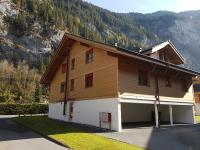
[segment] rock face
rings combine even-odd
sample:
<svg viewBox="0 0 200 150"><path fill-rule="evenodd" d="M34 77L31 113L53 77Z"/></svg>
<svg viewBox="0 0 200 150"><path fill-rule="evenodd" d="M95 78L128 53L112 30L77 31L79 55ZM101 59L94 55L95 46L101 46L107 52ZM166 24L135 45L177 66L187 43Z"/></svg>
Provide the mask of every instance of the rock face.
<svg viewBox="0 0 200 150"><path fill-rule="evenodd" d="M6 59L14 61L19 61L24 60L34 62L38 62L38 55L44 56L56 48L65 31L70 31L71 27L71 33L81 35L81 32L90 31L89 36L94 33L99 40L109 41L111 43L121 42L120 44L124 44L129 48L135 50L136 48L133 43L129 43L128 39L145 46L146 45L151 46L159 42L167 40L171 40L182 54L185 58L187 63L185 67L199 71L200 71L200 62L199 58L200 54L199 47L200 49L200 11L190 11L178 13L163 11L147 14L134 13L122 14L114 13L83 1L79 0L67 0L67 2L63 0L56 1L48 0L49 1L53 1L48 5L51 10L60 7L59 10L56 14L60 11L68 10L70 6L73 11L67 11L67 15L70 20L63 29L56 28L56 24L61 23L59 19L55 22L49 22L51 26L42 24L40 20L30 20L29 29L26 34L16 36L15 32L11 31L10 26L13 25L5 21L5 16L14 16L22 12L28 13L20 8L10 0L2 0L0 3L0 59ZM30 11L29 12L30 16L33 16ZM79 27L84 24L84 28ZM41 34L42 31L46 34ZM86 31L80 31L84 29ZM66 20L62 20L62 22ZM108 37L108 39L104 39Z"/></svg>
<svg viewBox="0 0 200 150"><path fill-rule="evenodd" d="M21 36L17 36L10 31L10 25L6 22L5 21L4 17L17 15L21 10L17 8L17 6L9 0L5 0L5 1L0 2L0 60L6 59L15 62L22 61L26 60L24 61L31 62L28 64L32 64L37 67L37 63L39 59L38 54L42 57L43 56L48 53L52 51L52 49L56 48L64 33L64 31L56 30L48 30L48 36L43 36L39 35L37 31L42 30L43 30L43 28L40 23L39 23L35 21L33 23L33 30L28 34L23 35Z"/></svg>
<svg viewBox="0 0 200 150"><path fill-rule="evenodd" d="M162 41L167 40L171 40L186 59L186 67L196 70L200 71L200 62L199 58L200 54L199 47L200 49L200 41L199 43L200 37L200 11L188 11L186 12L177 13L169 12L160 12L149 14L143 15L145 14L129 14L132 19L136 19L139 23L149 30L153 31Z"/></svg>

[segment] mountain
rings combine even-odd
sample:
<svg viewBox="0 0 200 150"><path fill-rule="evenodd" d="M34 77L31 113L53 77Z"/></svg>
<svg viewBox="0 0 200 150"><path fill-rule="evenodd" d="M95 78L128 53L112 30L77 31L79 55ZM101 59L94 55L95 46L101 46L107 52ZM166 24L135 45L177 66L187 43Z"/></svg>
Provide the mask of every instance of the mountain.
<svg viewBox="0 0 200 150"><path fill-rule="evenodd" d="M186 59L187 64L185 67L200 71L200 62L198 58L200 51L199 53L200 42L197 41L200 39L200 11L190 11L177 13L165 11L161 11L149 14L133 13L115 13L81 0L30 0L7 0L0 3L0 59L7 59L15 62L23 60L27 61L30 65L38 68L43 63L47 64L51 54L56 48L64 32L69 32L73 34L82 36L91 39L111 44L118 43L119 46L127 48L131 50L137 50L141 47L146 48L160 42L167 40L171 40Z"/></svg>

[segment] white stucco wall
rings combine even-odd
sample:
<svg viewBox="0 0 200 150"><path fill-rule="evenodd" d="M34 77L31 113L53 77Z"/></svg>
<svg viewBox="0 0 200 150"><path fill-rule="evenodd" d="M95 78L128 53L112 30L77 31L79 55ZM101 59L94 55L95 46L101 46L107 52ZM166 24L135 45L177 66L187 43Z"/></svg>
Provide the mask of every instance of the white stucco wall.
<svg viewBox="0 0 200 150"><path fill-rule="evenodd" d="M111 129L117 131L121 131L121 108L117 98L111 98L107 99L102 99L90 100L74 101L73 109L74 107L73 119L70 121L72 122L90 125L98 127L100 127L99 113L102 112L106 112L111 113L112 116ZM60 103L49 104L49 117L55 119L63 120L65 121L69 121L68 118L69 112L68 114L69 108L69 103L71 102L68 102L67 105L67 111L66 116L63 116L63 102L62 104ZM108 128L109 126L109 124L102 123L102 127L104 128Z"/></svg>
<svg viewBox="0 0 200 150"><path fill-rule="evenodd" d="M173 106L173 121L175 122L184 123L188 123L192 124L195 123L194 116L194 111L193 106Z"/></svg>
<svg viewBox="0 0 200 150"><path fill-rule="evenodd" d="M66 115L65 117L63 114L63 108L64 102L60 102L58 103L49 103L49 108L48 117L54 119L66 121L68 120L68 116Z"/></svg>
<svg viewBox="0 0 200 150"><path fill-rule="evenodd" d="M135 122L142 122L151 121L152 117L152 111L154 111L154 105L150 104L140 104L126 103L122 103L121 105L121 109L122 123Z"/></svg>
<svg viewBox="0 0 200 150"><path fill-rule="evenodd" d="M152 104L145 104L127 103L121 103L121 109L122 123L134 122L138 122L151 121L152 117L152 112L154 112L154 105ZM193 106L191 105L172 105L173 113L173 121L179 123L189 123L193 124L194 122L194 115ZM159 112L161 112L161 121L170 121L169 106L170 105L159 105Z"/></svg>
<svg viewBox="0 0 200 150"><path fill-rule="evenodd" d="M169 105L160 105L159 108L159 112L161 112L161 121L170 121L169 109Z"/></svg>

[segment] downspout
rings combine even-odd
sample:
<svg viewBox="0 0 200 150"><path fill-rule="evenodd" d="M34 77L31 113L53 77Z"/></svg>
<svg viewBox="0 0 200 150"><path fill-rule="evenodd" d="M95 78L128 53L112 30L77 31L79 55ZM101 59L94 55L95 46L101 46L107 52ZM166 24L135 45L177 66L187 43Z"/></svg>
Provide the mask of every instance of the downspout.
<svg viewBox="0 0 200 150"><path fill-rule="evenodd" d="M157 118L158 116L157 120L158 118L158 128L160 128L160 123L159 118L160 118L159 114L160 100L159 86L158 76L156 74L155 77L155 97L156 101L155 104L158 112L156 113L158 113Z"/></svg>
<svg viewBox="0 0 200 150"><path fill-rule="evenodd" d="M68 84L69 70L69 50L68 48L66 54L67 52L67 60L66 65L67 67L65 75L65 83L64 96L64 100L63 111L63 115L66 115L66 108L68 96Z"/></svg>

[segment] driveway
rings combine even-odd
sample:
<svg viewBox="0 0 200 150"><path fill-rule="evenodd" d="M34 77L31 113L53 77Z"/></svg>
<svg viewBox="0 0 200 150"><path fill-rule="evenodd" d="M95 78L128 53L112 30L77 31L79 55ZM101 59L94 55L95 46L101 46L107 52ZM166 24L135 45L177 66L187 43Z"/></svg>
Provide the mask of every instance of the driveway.
<svg viewBox="0 0 200 150"><path fill-rule="evenodd" d="M151 127L142 127L138 128L126 129L119 133L115 132L101 133L97 133L106 137L107 137L118 140L128 143L148 148L152 150L200 150L200 125L182 125L180 126L167 127L162 127L158 129Z"/></svg>
<svg viewBox="0 0 200 150"><path fill-rule="evenodd" d="M50 141L31 131L19 125L14 122L9 118L4 117L0 116L0 150L66 150L68 149L64 147L56 144Z"/></svg>

